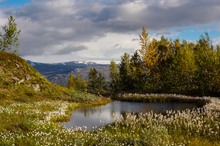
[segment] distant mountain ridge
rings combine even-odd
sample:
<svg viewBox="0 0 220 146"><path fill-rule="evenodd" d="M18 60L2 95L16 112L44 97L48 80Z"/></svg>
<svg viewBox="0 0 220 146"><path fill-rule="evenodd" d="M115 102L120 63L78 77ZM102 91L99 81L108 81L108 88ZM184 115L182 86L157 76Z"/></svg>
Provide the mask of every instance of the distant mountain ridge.
<svg viewBox="0 0 220 146"><path fill-rule="evenodd" d="M75 61L60 63L43 63L33 62L28 60L27 62L42 74L45 75L55 74L68 72L72 70L72 69L79 68L83 68L93 66L97 66L97 65L99 66L100 65L93 62L83 62Z"/></svg>
<svg viewBox="0 0 220 146"><path fill-rule="evenodd" d="M26 61L50 81L57 84L62 85L67 85L67 80L69 76L69 74L73 73L75 77L78 75L87 80L88 80L88 78L89 70L92 68L96 68L98 72L102 73L105 76L106 80L109 80L109 65L105 64L98 64L94 62L88 62L84 61L84 62L79 61L75 61L59 63L41 63L29 61Z"/></svg>

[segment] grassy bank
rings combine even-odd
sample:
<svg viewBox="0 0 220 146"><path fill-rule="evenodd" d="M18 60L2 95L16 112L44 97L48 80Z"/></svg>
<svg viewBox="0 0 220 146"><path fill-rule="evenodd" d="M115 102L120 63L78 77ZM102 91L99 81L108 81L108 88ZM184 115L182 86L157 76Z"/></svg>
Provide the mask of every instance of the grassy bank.
<svg viewBox="0 0 220 146"><path fill-rule="evenodd" d="M194 97L182 95L172 94L146 94L128 93L122 93L112 96L113 101L114 100L126 101L135 102L151 102L158 103L168 102L191 103L196 103L202 105L204 105L210 103L213 98L207 97Z"/></svg>

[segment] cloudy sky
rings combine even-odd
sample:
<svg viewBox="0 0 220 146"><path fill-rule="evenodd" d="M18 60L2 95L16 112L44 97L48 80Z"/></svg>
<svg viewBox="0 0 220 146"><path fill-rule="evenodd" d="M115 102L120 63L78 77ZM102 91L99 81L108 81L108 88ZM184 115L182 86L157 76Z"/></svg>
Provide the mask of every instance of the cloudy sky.
<svg viewBox="0 0 220 146"><path fill-rule="evenodd" d="M21 41L20 50L20 55L24 58L32 61L41 62L48 62L85 61L108 62L113 59L117 61L124 52L132 53L136 50L140 49L139 40L139 35L143 26L146 26L152 37L158 38L162 35L172 39L184 39L190 41L198 40L201 34L208 32L214 44L220 44L220 0L0 0L0 26L7 24L7 18L11 15L15 16L18 26L21 30L20 41Z"/></svg>

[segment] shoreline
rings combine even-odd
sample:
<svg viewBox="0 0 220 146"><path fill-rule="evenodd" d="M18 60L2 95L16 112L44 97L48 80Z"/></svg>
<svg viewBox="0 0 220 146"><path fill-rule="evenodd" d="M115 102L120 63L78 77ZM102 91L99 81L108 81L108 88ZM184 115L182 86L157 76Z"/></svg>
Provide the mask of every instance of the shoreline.
<svg viewBox="0 0 220 146"><path fill-rule="evenodd" d="M219 111L220 113L220 99L216 97L206 97L208 96L200 97L196 97L183 95L173 94L147 94L129 93L124 93L120 94L117 94L110 98L113 100L125 101L134 102L150 102L155 103L172 102L176 102L191 103L195 103L201 105L210 110Z"/></svg>

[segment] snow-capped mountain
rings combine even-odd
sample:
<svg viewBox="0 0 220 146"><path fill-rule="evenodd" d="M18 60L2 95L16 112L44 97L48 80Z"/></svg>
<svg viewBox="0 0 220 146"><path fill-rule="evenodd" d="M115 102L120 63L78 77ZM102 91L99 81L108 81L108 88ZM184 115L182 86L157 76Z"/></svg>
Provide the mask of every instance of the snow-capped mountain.
<svg viewBox="0 0 220 146"><path fill-rule="evenodd" d="M102 64L98 64L94 62L79 61L75 61L60 63L41 63L29 61L26 61L31 65L43 75L50 81L57 84L63 85L67 85L67 80L69 76L70 73L74 74L74 76L78 76L76 75L80 74L82 78L87 79L88 79L88 75L89 71L91 68L95 68L105 76L108 81L109 77L109 65Z"/></svg>

